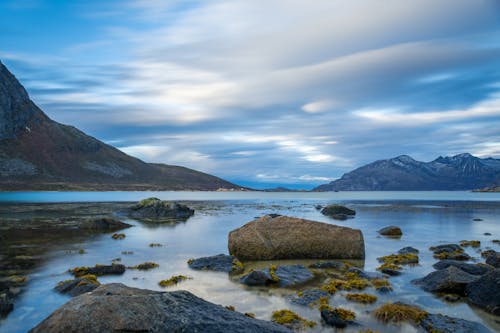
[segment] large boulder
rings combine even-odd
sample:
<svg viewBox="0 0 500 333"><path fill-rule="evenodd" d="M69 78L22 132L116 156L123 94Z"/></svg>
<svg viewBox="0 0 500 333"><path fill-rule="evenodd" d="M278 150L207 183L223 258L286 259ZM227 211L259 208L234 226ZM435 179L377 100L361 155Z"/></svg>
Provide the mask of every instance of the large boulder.
<svg viewBox="0 0 500 333"><path fill-rule="evenodd" d="M465 289L468 284L478 279L479 276L467 273L458 268L453 266L446 267L448 268L433 272L421 279L411 281L419 286L426 291L432 292L447 293L464 294Z"/></svg>
<svg viewBox="0 0 500 333"><path fill-rule="evenodd" d="M92 292L75 297L57 310L31 330L32 333L50 332L54 333L73 332L77 333L106 332L203 332L211 333L224 332L291 332L287 328L270 322L254 319L237 312L229 310L222 306L208 302L186 291L162 292L141 289L131 288L121 284L108 284L101 286Z"/></svg>
<svg viewBox="0 0 500 333"><path fill-rule="evenodd" d="M356 213L355 211L351 209L341 205L335 204L334 204L324 207L321 211L322 214L339 220L344 220L355 215Z"/></svg>
<svg viewBox="0 0 500 333"><path fill-rule="evenodd" d="M364 259L365 253L363 236L360 230L320 222L285 216L273 216L267 215L248 223L241 227L230 232L228 238L229 253L241 260L266 260L289 259Z"/></svg>
<svg viewBox="0 0 500 333"><path fill-rule="evenodd" d="M163 201L157 198L149 198L141 201L137 204L131 207L128 213L130 217L141 219L176 219L186 219L194 214L194 210L185 205L175 202Z"/></svg>
<svg viewBox="0 0 500 333"><path fill-rule="evenodd" d="M435 332L446 333L491 333L491 331L481 324L476 322L468 321L463 319L450 317L445 315L437 314L429 314L421 320L420 325L425 331L431 333Z"/></svg>
<svg viewBox="0 0 500 333"><path fill-rule="evenodd" d="M467 273L474 275L482 275L490 271L492 268L487 265L481 264L473 264L465 263L462 261L452 260L446 259L438 262L433 265L434 268L438 270L442 270L447 268L453 266Z"/></svg>
<svg viewBox="0 0 500 333"><path fill-rule="evenodd" d="M500 269L494 269L479 278L473 282L467 285L465 292L468 300L470 303L498 316L500 316Z"/></svg>

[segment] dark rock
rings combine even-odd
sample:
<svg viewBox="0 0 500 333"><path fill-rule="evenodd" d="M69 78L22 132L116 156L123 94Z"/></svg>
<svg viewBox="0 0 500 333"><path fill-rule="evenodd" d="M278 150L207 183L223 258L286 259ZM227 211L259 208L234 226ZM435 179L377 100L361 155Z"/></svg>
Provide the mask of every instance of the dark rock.
<svg viewBox="0 0 500 333"><path fill-rule="evenodd" d="M454 293L462 295L464 294L465 288L468 284L478 279L479 276L470 274L465 272L460 269L453 266L450 266L445 269L435 271L420 279L411 281L419 286L426 291L433 292Z"/></svg>
<svg viewBox="0 0 500 333"><path fill-rule="evenodd" d="M487 236L491 236L492 234L488 232L484 232L486 233L483 233L483 235Z"/></svg>
<svg viewBox="0 0 500 333"><path fill-rule="evenodd" d="M381 273L386 274L390 276L398 276L402 274L402 272L398 270L387 268L382 268L380 271Z"/></svg>
<svg viewBox="0 0 500 333"><path fill-rule="evenodd" d="M76 278L76 279L64 281L59 282L57 286L54 289L58 292L63 294L67 294L73 297L80 295L84 293L90 292L97 288L100 284L96 281L90 279L84 278Z"/></svg>
<svg viewBox="0 0 500 333"><path fill-rule="evenodd" d="M473 221L483 221L483 219L479 218L474 218Z"/></svg>
<svg viewBox="0 0 500 333"><path fill-rule="evenodd" d="M377 272L368 272L356 267L351 267L345 272L348 273L354 273L358 275L358 277L365 279L371 280L374 279L383 279L386 277L382 274Z"/></svg>
<svg viewBox="0 0 500 333"><path fill-rule="evenodd" d="M272 218L274 218L282 216L283 215L273 213L269 214L266 214Z"/></svg>
<svg viewBox="0 0 500 333"><path fill-rule="evenodd" d="M444 244L442 245L434 246L429 249L435 253L433 254L439 254L444 252L449 253L451 253L463 250L461 246L457 244Z"/></svg>
<svg viewBox="0 0 500 333"><path fill-rule="evenodd" d="M324 207L321 205L316 205L315 208L316 210L320 210Z"/></svg>
<svg viewBox="0 0 500 333"><path fill-rule="evenodd" d="M411 247L404 247L397 252L400 254L411 254L409 253L418 254L419 252L419 250L415 248Z"/></svg>
<svg viewBox="0 0 500 333"><path fill-rule="evenodd" d="M267 215L248 223L241 227L230 232L228 238L229 253L241 260L266 260L289 259L363 259L365 254L363 236L360 230L286 216L281 216L274 218Z"/></svg>
<svg viewBox="0 0 500 333"><path fill-rule="evenodd" d="M156 219L169 218L186 219L193 215L194 215L194 210L186 206L175 202L163 201L157 198L149 198L141 201L129 210L129 216L136 218Z"/></svg>
<svg viewBox="0 0 500 333"><path fill-rule="evenodd" d="M386 286L382 286L382 287L376 289L378 292L384 294L389 293L393 290L392 289Z"/></svg>
<svg viewBox="0 0 500 333"><path fill-rule="evenodd" d="M500 268L500 252L495 252L493 255L493 253L487 256L486 260L486 264L490 265L496 268Z"/></svg>
<svg viewBox="0 0 500 333"><path fill-rule="evenodd" d="M402 231L399 227L395 226L387 226L389 227L385 227L379 230L378 229L378 233L384 236L388 236L399 237L403 235Z"/></svg>
<svg viewBox="0 0 500 333"><path fill-rule="evenodd" d="M500 315L500 269L494 269L467 285L465 291L467 298L470 303L498 316Z"/></svg>
<svg viewBox="0 0 500 333"><path fill-rule="evenodd" d="M254 319L237 312L229 310L222 306L208 302L186 291L162 292L141 289L131 288L121 284L109 284L101 286L92 292L75 297L57 310L30 331L34 333L43 332L73 332L77 333L110 332L206 332L210 333L237 332L253 333L268 332L291 332L287 329L275 323Z"/></svg>
<svg viewBox="0 0 500 333"><path fill-rule="evenodd" d="M328 261L324 262L320 262L309 265L309 268L318 269L341 269L345 268L345 264L341 262L335 261Z"/></svg>
<svg viewBox="0 0 500 333"><path fill-rule="evenodd" d="M446 333L491 333L491 331L479 323L465 320L458 318L454 318L447 316L439 314L429 314L420 322L420 326L427 332L431 333L435 332Z"/></svg>
<svg viewBox="0 0 500 333"><path fill-rule="evenodd" d="M491 249L486 249L488 250L485 250L481 252L481 256L486 259L487 258L489 257L487 256L493 255L497 252L496 251Z"/></svg>
<svg viewBox="0 0 500 333"><path fill-rule="evenodd" d="M126 268L123 264L113 264L111 265L97 265L93 267L78 267L72 270L71 269L71 273L77 277L84 275L88 275L89 274L98 276L109 275L120 275L124 273Z"/></svg>
<svg viewBox="0 0 500 333"><path fill-rule="evenodd" d="M339 216L353 216L357 213L355 211L344 206L335 204L333 204L325 207L321 210L321 214L332 217Z"/></svg>
<svg viewBox="0 0 500 333"><path fill-rule="evenodd" d="M246 285L251 286L262 286L274 283L277 283L273 279L269 273L269 271L255 270L254 270L240 279L240 282Z"/></svg>
<svg viewBox="0 0 500 333"><path fill-rule="evenodd" d="M345 320L341 318L334 312L328 309L323 309L325 310L321 310L321 317L325 323L325 324L338 328L344 328L349 324L354 324L354 322L349 320Z"/></svg>
<svg viewBox="0 0 500 333"><path fill-rule="evenodd" d="M482 275L486 273L492 269L486 265L478 264L471 264L465 263L461 261L445 259L438 262L433 265L434 268L438 270L442 270L447 268L451 266L458 268L463 271L470 274L475 275Z"/></svg>
<svg viewBox="0 0 500 333"><path fill-rule="evenodd" d="M85 221L80 225L80 229L96 230L109 231L114 231L123 229L131 227L133 225L128 224L112 218L108 218L104 217L106 218L102 218L90 219Z"/></svg>
<svg viewBox="0 0 500 333"><path fill-rule="evenodd" d="M460 300L462 298L458 295L454 294L447 294L443 296L444 299L449 302L456 302Z"/></svg>
<svg viewBox="0 0 500 333"><path fill-rule="evenodd" d="M309 306L314 303L318 302L321 297L325 297L329 298L330 294L327 292L323 290L319 289L309 289L302 291L298 294L293 295L286 298L292 303L292 304L304 306Z"/></svg>
<svg viewBox="0 0 500 333"><path fill-rule="evenodd" d="M11 294L8 292L4 292L6 293L0 293L0 317L5 316L11 312L14 308L14 303L9 294Z"/></svg>
<svg viewBox="0 0 500 333"><path fill-rule="evenodd" d="M237 273L242 271L244 266L235 264L240 262L235 258L236 257L223 254L213 256L197 258L198 259L192 259L188 261L188 264L191 269L200 270L205 270L227 272L232 272Z"/></svg>

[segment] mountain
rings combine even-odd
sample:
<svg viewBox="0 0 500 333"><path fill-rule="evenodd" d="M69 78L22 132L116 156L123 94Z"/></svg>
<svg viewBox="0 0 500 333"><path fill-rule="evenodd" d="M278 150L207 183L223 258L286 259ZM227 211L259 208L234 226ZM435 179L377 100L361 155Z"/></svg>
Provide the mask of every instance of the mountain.
<svg viewBox="0 0 500 333"><path fill-rule="evenodd" d="M375 161L345 174L340 178L327 184L316 187L313 191L368 191L399 190L470 190L500 184L500 159L487 158L483 159L465 153L450 157L440 157L430 162L423 162L415 160L409 156L403 155L391 159Z"/></svg>
<svg viewBox="0 0 500 333"><path fill-rule="evenodd" d="M183 167L161 164L146 163L92 137L71 126L63 125L52 120L32 101L24 88L0 61L0 190L179 190L199 190L240 189L240 187L217 177Z"/></svg>

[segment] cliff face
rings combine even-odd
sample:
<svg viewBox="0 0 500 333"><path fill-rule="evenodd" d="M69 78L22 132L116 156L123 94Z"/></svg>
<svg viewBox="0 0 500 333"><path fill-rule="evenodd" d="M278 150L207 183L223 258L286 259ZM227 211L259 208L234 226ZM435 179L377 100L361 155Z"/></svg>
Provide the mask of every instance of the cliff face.
<svg viewBox="0 0 500 333"><path fill-rule="evenodd" d="M74 127L60 124L50 119L30 99L25 89L1 62L0 65L0 190L86 189L107 190L215 190L221 188L239 188L238 186L216 177L183 167L160 164L149 164L128 155L113 147L85 134Z"/></svg>
<svg viewBox="0 0 500 333"><path fill-rule="evenodd" d="M380 160L361 167L343 175L340 179L333 181L328 184L321 185L313 190L318 191L363 191L370 190L374 191L381 190L470 190L489 186L500 183L500 160L491 158L481 159L466 153L450 157L440 157L430 162L420 162L406 155L386 160Z"/></svg>

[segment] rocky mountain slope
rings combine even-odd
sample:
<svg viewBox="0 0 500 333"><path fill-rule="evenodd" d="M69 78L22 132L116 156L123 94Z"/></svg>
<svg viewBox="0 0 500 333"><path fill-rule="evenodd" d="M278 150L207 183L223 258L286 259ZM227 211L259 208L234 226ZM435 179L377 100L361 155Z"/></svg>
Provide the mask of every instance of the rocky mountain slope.
<svg viewBox="0 0 500 333"><path fill-rule="evenodd" d="M314 191L361 191L370 190L374 191L383 190L470 190L500 184L500 159L487 158L483 159L465 153L450 157L440 157L430 162L417 161L406 155L399 156L391 159L377 161L361 167L345 174L341 178L326 184L316 187Z"/></svg>
<svg viewBox="0 0 500 333"><path fill-rule="evenodd" d="M217 177L179 166L146 163L96 139L85 134L74 127L60 124L52 120L32 101L24 88L0 61L0 190L61 190L65 189L80 190L197 190L240 189L238 186Z"/></svg>

